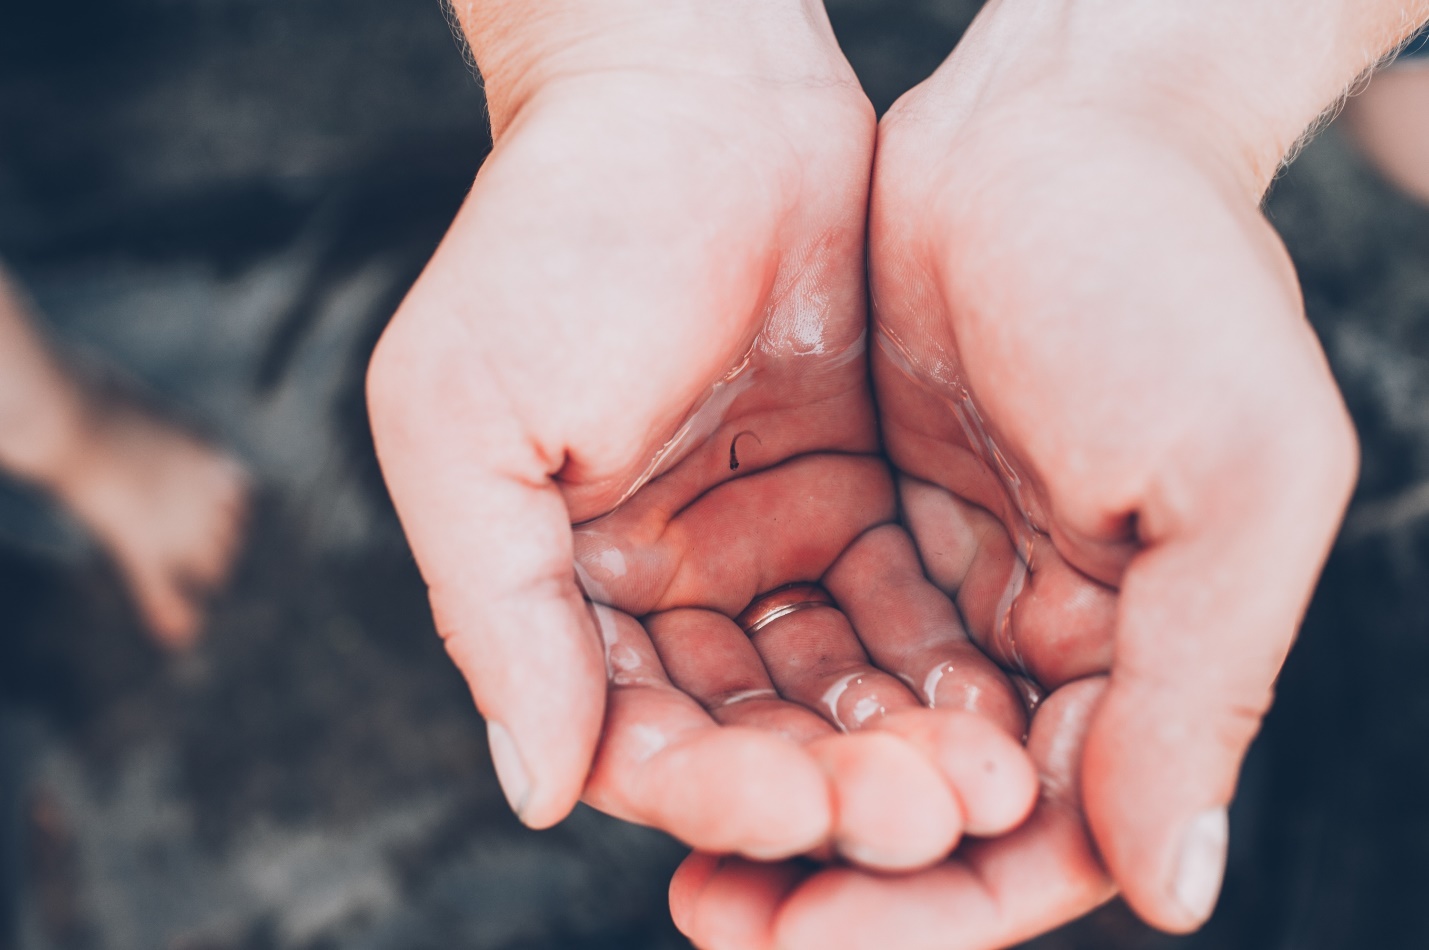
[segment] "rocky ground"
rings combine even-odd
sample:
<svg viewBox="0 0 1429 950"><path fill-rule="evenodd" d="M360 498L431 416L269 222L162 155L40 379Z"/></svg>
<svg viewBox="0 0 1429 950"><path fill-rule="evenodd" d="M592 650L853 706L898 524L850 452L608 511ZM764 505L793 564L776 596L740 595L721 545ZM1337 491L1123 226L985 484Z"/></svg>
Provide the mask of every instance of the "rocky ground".
<svg viewBox="0 0 1429 950"><path fill-rule="evenodd" d="M552 833L530 834L509 817L487 764L482 728L431 630L419 582L380 484L362 414L364 360L384 321L441 233L486 149L481 95L432 0L74 0L0 7L0 253L29 285L65 345L114 366L190 424L241 453L259 477L260 493L248 550L197 657L167 662L144 642L112 571L63 517L13 485L0 491L0 758L14 774L0 773L0 841L13 840L28 883L20 907L23 950L373 950L682 947L665 914L664 886L681 850L666 839L583 811ZM1411 206L1374 177L1332 131L1308 150L1276 187L1268 206L1300 267L1311 311L1364 434L1365 478L1237 801L1230 881L1218 915L1202 936L1177 940L1149 933L1116 906L1035 944L1042 949L1429 947L1429 920L1419 899L1429 879L1426 653L1429 640L1429 211ZM829 0L839 30L877 105L884 107L942 58L978 7L972 1Z"/></svg>

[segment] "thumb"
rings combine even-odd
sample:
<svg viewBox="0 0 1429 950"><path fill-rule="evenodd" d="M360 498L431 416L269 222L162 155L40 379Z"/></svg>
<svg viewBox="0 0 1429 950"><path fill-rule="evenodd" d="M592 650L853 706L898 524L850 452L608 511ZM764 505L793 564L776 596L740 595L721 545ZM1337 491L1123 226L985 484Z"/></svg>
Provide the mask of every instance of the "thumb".
<svg viewBox="0 0 1429 950"><path fill-rule="evenodd" d="M437 628L488 724L489 747L504 793L521 820L532 827L548 827L566 816L581 795L590 767L603 718L606 677L600 638L575 578L569 517L561 493L547 473L554 468L525 433L499 389L473 360L448 359L449 346L428 350L413 334L427 328L393 325L373 359L368 378L369 413L383 473L429 593Z"/></svg>
<svg viewBox="0 0 1429 950"><path fill-rule="evenodd" d="M1228 845L1228 812L1243 759L1271 702L1275 683L1325 557L1352 480L1352 451L1325 463L1319 475L1306 475L1305 455L1299 455L1299 484L1264 493L1245 482L1210 481L1222 490L1198 493L1208 501L1174 518L1142 516L1165 527L1132 560L1123 579L1118 607L1115 657L1109 687L1088 734L1082 782L1087 817L1104 860L1132 908L1150 924L1175 933L1193 931L1210 917L1221 888Z"/></svg>

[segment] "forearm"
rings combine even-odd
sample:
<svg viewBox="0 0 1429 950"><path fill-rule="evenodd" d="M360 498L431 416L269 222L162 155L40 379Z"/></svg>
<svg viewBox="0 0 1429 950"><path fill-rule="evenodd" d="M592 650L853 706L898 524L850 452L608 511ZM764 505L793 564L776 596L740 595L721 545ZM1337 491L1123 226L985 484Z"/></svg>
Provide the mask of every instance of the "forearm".
<svg viewBox="0 0 1429 950"><path fill-rule="evenodd" d="M993 0L955 55L942 80L967 92L948 91L970 113L980 106L1016 103L1036 109L1110 108L1224 162L1246 189L1258 197L1305 131L1362 76L1429 19L1429 0L1207 0L1195 3L1128 3L1123 0Z"/></svg>
<svg viewBox="0 0 1429 950"><path fill-rule="evenodd" d="M494 130L499 134L525 100L544 84L563 77L616 69L662 69L777 81L849 82L853 77L840 56L820 0L639 0L451 0L452 12L469 45L485 83Z"/></svg>

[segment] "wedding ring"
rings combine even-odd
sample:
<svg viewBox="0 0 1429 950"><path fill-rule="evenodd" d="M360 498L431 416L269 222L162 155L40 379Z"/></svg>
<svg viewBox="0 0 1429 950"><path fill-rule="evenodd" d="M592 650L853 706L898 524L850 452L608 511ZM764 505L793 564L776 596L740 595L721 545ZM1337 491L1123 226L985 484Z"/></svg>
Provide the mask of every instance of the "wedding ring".
<svg viewBox="0 0 1429 950"><path fill-rule="evenodd" d="M802 610L818 607L836 607L835 602L820 585L811 583L795 583L771 591L758 597L736 618L735 622L751 637L777 620Z"/></svg>

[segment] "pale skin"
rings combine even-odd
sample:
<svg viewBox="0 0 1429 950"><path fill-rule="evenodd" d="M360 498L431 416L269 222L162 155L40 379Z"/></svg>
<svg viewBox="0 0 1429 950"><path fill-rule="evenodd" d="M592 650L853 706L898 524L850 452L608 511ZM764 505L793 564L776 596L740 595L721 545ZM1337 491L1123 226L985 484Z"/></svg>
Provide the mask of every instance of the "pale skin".
<svg viewBox="0 0 1429 950"><path fill-rule="evenodd" d="M955 55L882 122L867 235L874 309L870 345L882 432L919 562L971 641L1053 691L1032 720L1028 749L1044 794L1018 829L906 878L693 856L671 887L676 920L701 947L1002 947L1083 913L1120 889L1143 918L1169 931L1193 930L1211 912L1224 860L1224 810L1348 496L1355 469L1354 434L1301 308L1292 268L1256 205L1281 158L1322 108L1429 14L1429 3L1213 3L1185 11L1101 2L993 2ZM602 743L605 666L600 637L573 577L589 519L605 511L787 298L769 292L816 266L827 299L857 300L868 119L814 7L663 4L657 14L635 1L548 7L524 20L517 5L479 2L461 10L490 91L497 146L459 219L378 352L370 385L380 455L452 653L492 722L498 771L524 819L541 827L559 818L580 793L608 810L673 829L704 850L764 857L832 847L874 869L927 864L910 846L867 860L869 838L918 830L878 828L875 818L907 807L912 784L842 764L843 749L883 769L862 729L826 759L790 720L815 705L789 661L851 643L847 624L790 651L740 643L722 621L765 588L831 569L881 532L896 547L880 468L834 473L872 450L863 391L773 387L605 524L643 571L602 578L597 598L624 612L607 626L629 636L643 698L616 685ZM650 784L634 777L671 745L640 743L671 709L716 709L725 671L763 667L784 701L779 715L699 749L710 770L681 762ZM787 739L824 767L835 809L795 834L776 794L754 781L774 768L748 751ZM974 735L947 757L898 735L946 784L963 810L978 791L953 765L995 753L1004 717L978 708ZM739 514L823 463L819 493L838 509L777 526ZM862 567L839 598L871 668L897 663L855 602ZM1007 465L972 447L946 396L961 384ZM721 629L661 642L691 606ZM787 777L790 800L817 801L821 786L809 771ZM730 481L731 438L747 429L740 456L757 476ZM841 793L858 787L857 829L839 828ZM832 332L857 303L825 308ZM707 587L675 584L683 565ZM818 556L779 560L781 544ZM701 798L715 774L729 787ZM956 839L945 821L936 851Z"/></svg>
<svg viewBox="0 0 1429 950"><path fill-rule="evenodd" d="M188 649L198 640L204 622L206 599L226 580L240 544L247 503L247 476L233 459L134 404L97 393L70 368L42 336L26 295L15 281L0 268L0 469L47 492L73 513L112 558L128 588L141 622L158 643L173 650Z"/></svg>
<svg viewBox="0 0 1429 950"><path fill-rule="evenodd" d="M661 827L700 847L770 859L832 848L873 868L923 867L947 855L966 829L995 834L1020 822L1035 798L1035 775L1019 744L1023 710L1008 680L969 643L952 603L927 582L897 517L893 476L881 458L866 365L863 251L873 117L817 10L793 10L806 39L767 61L718 34L707 61L608 66L602 42L563 49L556 77L511 112L493 95L496 147L441 249L394 321L375 358L370 393L381 460L430 590L439 626L490 724L497 771L517 813L539 828L562 818L579 795L613 814ZM751 641L731 621L756 595L790 582L822 580L845 609L805 612ZM686 418L715 387L731 396L687 453L604 520ZM921 683L933 665L957 662L929 710L898 674ZM898 626L877 621L899 613L926 617L922 654L904 648ZM861 589L853 574L870 558L890 575L883 593ZM868 652L903 655L908 670L875 668ZM572 561L584 572L597 615L586 607ZM704 29L737 31L745 18L732 16ZM837 710L824 709L820 698L843 683ZM676 33L702 24L673 21L658 28ZM822 659L808 665L801 637Z"/></svg>

